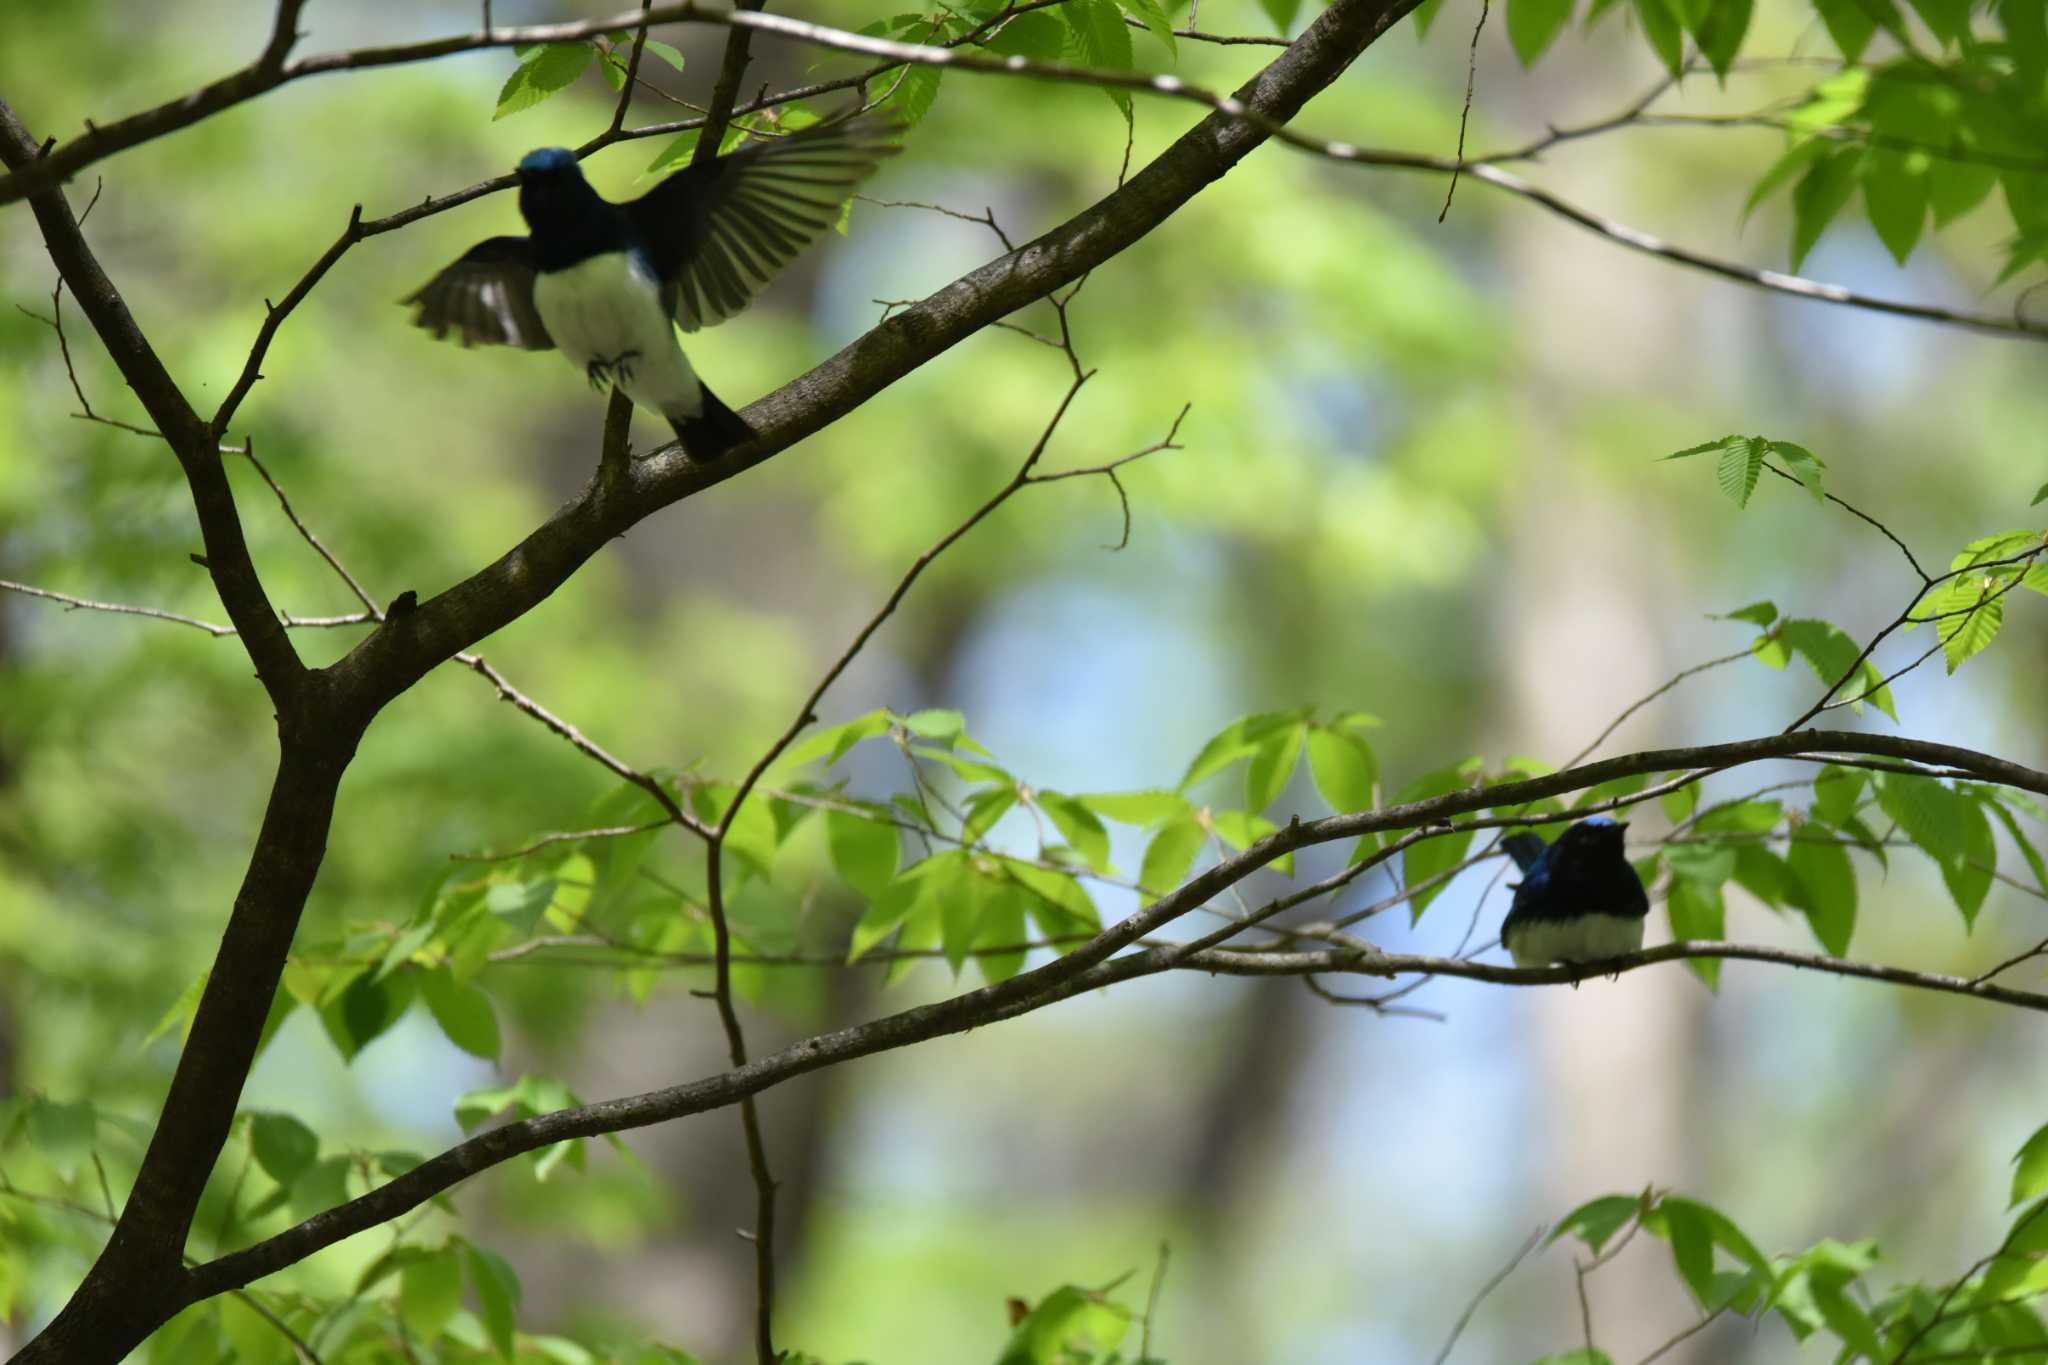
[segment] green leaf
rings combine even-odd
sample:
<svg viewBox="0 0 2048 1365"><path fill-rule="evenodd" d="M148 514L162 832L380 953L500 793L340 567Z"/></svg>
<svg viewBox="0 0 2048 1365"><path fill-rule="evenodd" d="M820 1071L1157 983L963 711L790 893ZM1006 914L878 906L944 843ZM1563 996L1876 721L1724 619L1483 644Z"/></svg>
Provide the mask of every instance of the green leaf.
<svg viewBox="0 0 2048 1365"><path fill-rule="evenodd" d="M572 84L589 65L596 49L589 43L574 42L540 45L520 50L522 59L499 93L494 121L533 107Z"/></svg>
<svg viewBox="0 0 2048 1365"><path fill-rule="evenodd" d="M923 878L906 878L895 881L878 895L869 898L869 906L851 933L848 956L848 963L857 961L875 946L897 930L921 903L929 901L925 896L926 882ZM966 855L957 852L940 857L962 857Z"/></svg>
<svg viewBox="0 0 2048 1365"><path fill-rule="evenodd" d="M672 45L647 37L643 42L643 51L660 58L679 72L685 70L685 61L684 54Z"/></svg>
<svg viewBox="0 0 2048 1365"><path fill-rule="evenodd" d="M1697 45L1718 78L1725 81L1749 29L1753 15L1753 0L1716 0L1695 32Z"/></svg>
<svg viewBox="0 0 2048 1365"><path fill-rule="evenodd" d="M1638 1196L1610 1195L1592 1199L1565 1215L1548 1237L1546 1244L1554 1243L1567 1235L1577 1235L1595 1255L1599 1254L1605 1243L1631 1220L1642 1206L1643 1200Z"/></svg>
<svg viewBox="0 0 2048 1365"><path fill-rule="evenodd" d="M2029 506L2039 505L2044 501L2048 501L2048 483L2044 483L2030 501Z"/></svg>
<svg viewBox="0 0 2048 1365"><path fill-rule="evenodd" d="M1077 64L1101 70L1130 71L1134 63L1131 33L1115 0L1069 0L1056 11L1066 19L1069 29L1069 54ZM1103 91L1129 122L1133 118L1130 92L1120 88L1102 87Z"/></svg>
<svg viewBox="0 0 2048 1365"><path fill-rule="evenodd" d="M1725 907L1719 887L1681 877L1673 883L1666 901L1674 941L1717 940L1725 938ZM1717 989L1721 963L1719 959L1694 958L1686 960L1688 966L1712 989Z"/></svg>
<svg viewBox="0 0 2048 1365"><path fill-rule="evenodd" d="M1869 771L1830 764L1823 767L1813 783L1815 813L1829 824L1840 826L1855 813L1870 775Z"/></svg>
<svg viewBox="0 0 2048 1365"><path fill-rule="evenodd" d="M1150 34L1166 48L1170 56L1177 60L1177 43L1171 20L1159 0L1121 0L1122 7L1130 16L1139 20Z"/></svg>
<svg viewBox="0 0 2048 1365"><path fill-rule="evenodd" d="M1124 824L1149 828L1189 814L1192 810L1186 799L1173 792L1153 790L1140 792L1083 795L1074 799L1097 814Z"/></svg>
<svg viewBox="0 0 2048 1365"><path fill-rule="evenodd" d="M1635 0L1635 9L1646 40L1663 65L1675 78L1683 72L1683 35L1680 23L1665 0Z"/></svg>
<svg viewBox="0 0 2048 1365"><path fill-rule="evenodd" d="M1787 619L1777 627L1781 642L1806 661L1823 684L1832 686L1854 671L1836 694L1836 700L1861 697L1896 721L1897 714L1889 688L1883 685L1883 676L1868 657L1857 663L1862 647L1842 630L1828 622L1814 619ZM1860 701L1851 709L1860 710Z"/></svg>
<svg viewBox="0 0 2048 1365"><path fill-rule="evenodd" d="M1751 190L1745 201L1742 218L1745 222L1757 206L1826 153L1832 144L1821 138L1808 138L1797 142L1768 169Z"/></svg>
<svg viewBox="0 0 2048 1365"><path fill-rule="evenodd" d="M784 761L794 764L804 763L825 755L825 767L831 768L852 748L865 740L888 733L894 721L887 709L878 709L838 725L826 728L790 750Z"/></svg>
<svg viewBox="0 0 2048 1365"><path fill-rule="evenodd" d="M2016 1206L2048 1191L2048 1125L2044 1125L2030 1136L2013 1158L2016 1168L2011 1188L2010 1206Z"/></svg>
<svg viewBox="0 0 2048 1365"><path fill-rule="evenodd" d="M1373 808L1379 772L1376 757L1368 742L1351 732L1317 725L1308 732L1306 743L1311 774L1318 791L1335 812L1350 813Z"/></svg>
<svg viewBox="0 0 2048 1365"><path fill-rule="evenodd" d="M353 1165L352 1159L345 1156L333 1156L320 1161L304 1170L291 1185L287 1203L293 1215L301 1221L348 1201L347 1179Z"/></svg>
<svg viewBox="0 0 2048 1365"><path fill-rule="evenodd" d="M1759 601L1734 611L1716 616L1712 619L1736 620L1747 622L1762 628L1768 628L1777 618L1778 613L1774 603L1767 601Z"/></svg>
<svg viewBox="0 0 2048 1365"><path fill-rule="evenodd" d="M895 879L900 853L900 841L896 827L854 813L830 809L825 814L829 850L835 868L847 884L871 900L880 894Z"/></svg>
<svg viewBox="0 0 2048 1365"><path fill-rule="evenodd" d="M1723 444L1723 451L1717 466L1717 480L1722 492L1733 500L1739 508L1745 508L1758 482L1768 445L1761 437L1729 437Z"/></svg>
<svg viewBox="0 0 2048 1365"><path fill-rule="evenodd" d="M1769 453L1777 455L1817 502L1824 504L1826 497L1822 482L1824 463L1805 447L1788 442L1772 440L1768 442Z"/></svg>
<svg viewBox="0 0 2048 1365"><path fill-rule="evenodd" d="M1300 8L1300 0L1260 0L1261 7L1274 24L1276 32L1281 36L1288 36L1291 32Z"/></svg>
<svg viewBox="0 0 2048 1365"><path fill-rule="evenodd" d="M975 794L968 804L960 835L964 843L975 844L1014 806L1018 798L1016 787L1005 785L991 788Z"/></svg>
<svg viewBox="0 0 2048 1365"><path fill-rule="evenodd" d="M1020 57L1037 62L1056 62L1063 53L1067 37L1067 27L1053 14L1043 11L1031 11L1012 18L977 45L995 54Z"/></svg>
<svg viewBox="0 0 2048 1365"><path fill-rule="evenodd" d="M368 973L357 976L339 996L321 1009L320 1016L326 1031L345 1061L352 1061L365 1046L393 1026L409 1006L416 991L416 978L410 974L394 975L377 982Z"/></svg>
<svg viewBox="0 0 2048 1365"><path fill-rule="evenodd" d="M1937 156L1931 163L1928 173L1928 199L1936 225L1944 227L1968 213L1988 197L1997 182L1997 173L1992 167L1971 161Z"/></svg>
<svg viewBox="0 0 2048 1365"><path fill-rule="evenodd" d="M1307 720L1309 708L1299 708L1294 710L1250 715L1234 721L1207 741L1190 765L1177 788L1182 792L1199 782L1256 753L1274 734Z"/></svg>
<svg viewBox="0 0 2048 1365"><path fill-rule="evenodd" d="M1795 221L1791 257L1792 269L1798 270L1831 221L1847 203L1858 183L1864 152L1859 148L1834 148L1813 163L1793 191Z"/></svg>
<svg viewBox="0 0 2048 1365"><path fill-rule="evenodd" d="M1660 798L1660 805L1667 820L1675 826L1683 823L1690 818L1697 808L1700 792L1700 783L1694 782L1687 785L1665 793Z"/></svg>
<svg viewBox="0 0 2048 1365"><path fill-rule="evenodd" d="M500 1358L513 1359L516 1317L523 1297L522 1285L511 1263L495 1253L472 1244L465 1244L463 1258L468 1280L481 1308L485 1330Z"/></svg>
<svg viewBox="0 0 2048 1365"><path fill-rule="evenodd" d="M461 1305L462 1279L460 1262L453 1253L444 1249L418 1258L405 1265L400 1274L399 1310L401 1320L416 1339L430 1342L437 1338Z"/></svg>
<svg viewBox="0 0 2048 1365"><path fill-rule="evenodd" d="M1053 1291L1018 1322L997 1365L1063 1365L1067 1362L1095 1361L1118 1346L1127 1332L1131 1317L1130 1311L1108 1300L1100 1293L1069 1285Z"/></svg>
<svg viewBox="0 0 2048 1365"><path fill-rule="evenodd" d="M2048 865L2010 811L2006 809L2001 800L2003 793L1997 789L1979 789L1980 807L1998 818L2023 856L2043 893L2048 895Z"/></svg>
<svg viewBox="0 0 2048 1365"><path fill-rule="evenodd" d="M1951 675L1965 661L1989 646L2001 629L2003 621L2003 584L1993 575L1965 574L1949 580L1930 600L1937 633L1942 643L1947 670Z"/></svg>
<svg viewBox="0 0 2048 1365"><path fill-rule="evenodd" d="M251 1120L251 1138L253 1154L258 1166L281 1187L288 1187L318 1159L319 1139L313 1131L294 1117L285 1114L261 1112L253 1114Z"/></svg>
<svg viewBox="0 0 2048 1365"><path fill-rule="evenodd" d="M500 1056L501 1042L498 1025L488 996L476 986L457 982L449 970L444 968L423 973L421 977L421 991L433 1017L449 1040L464 1051L487 1060L495 1060Z"/></svg>
<svg viewBox="0 0 2048 1365"><path fill-rule="evenodd" d="M868 97L871 104L879 104L894 111L906 126L914 126L927 115L935 102L944 73L943 68L935 64L912 63L882 74L868 83Z"/></svg>
<svg viewBox="0 0 2048 1365"><path fill-rule="evenodd" d="M1847 954L1857 915L1857 884L1846 849L1825 837L1825 832L1809 826L1796 829L1786 859L1797 882L1796 904L1805 913L1818 941L1829 954L1839 957Z"/></svg>
<svg viewBox="0 0 2048 1365"><path fill-rule="evenodd" d="M1815 7L1845 60L1851 64L1857 61L1877 27L1867 7L1858 0L1814 0Z"/></svg>
<svg viewBox="0 0 2048 1365"><path fill-rule="evenodd" d="M948 748L966 736L964 717L960 711L952 709L930 708L920 710L902 718L902 726L910 735Z"/></svg>
<svg viewBox="0 0 2048 1365"><path fill-rule="evenodd" d="M1246 774L1246 809L1254 813L1264 811L1280 797L1298 764L1309 726L1304 722L1288 726L1268 736L1254 753Z"/></svg>
<svg viewBox="0 0 2048 1365"><path fill-rule="evenodd" d="M1673 842L1666 845L1663 857L1676 876L1705 889L1718 888L1735 873L1735 849L1725 844L1710 842Z"/></svg>
<svg viewBox="0 0 2048 1365"><path fill-rule="evenodd" d="M179 1026L181 1044L189 1035L191 1023L210 974L203 971L198 977L186 986L145 1037L142 1044L146 1048L163 1036L174 1026Z"/></svg>
<svg viewBox="0 0 2048 1365"><path fill-rule="evenodd" d="M2037 1201L2015 1219L2013 1228L1999 1249L2001 1253L1983 1278L1981 1293L1986 1299L2014 1298L2048 1289L2048 1208L2043 1208L2048 1201Z"/></svg>
<svg viewBox="0 0 2048 1365"><path fill-rule="evenodd" d="M1928 212L1927 154L1910 154L1880 146L1866 159L1863 172L1863 189L1866 208L1873 228L1898 263L1904 265L1922 234Z"/></svg>
<svg viewBox="0 0 2048 1365"><path fill-rule="evenodd" d="M1575 0L1508 0L1507 27L1511 43L1519 59L1525 67L1534 63L1572 17Z"/></svg>
<svg viewBox="0 0 2048 1365"><path fill-rule="evenodd" d="M1444 0L1425 0L1414 9L1412 17L1415 23L1418 42L1425 38L1427 33L1444 6Z"/></svg>
<svg viewBox="0 0 2048 1365"><path fill-rule="evenodd" d="M1051 791L1039 791L1035 797L1036 803L1052 821L1066 841L1096 872L1107 873L1110 869L1108 832L1096 814L1075 798Z"/></svg>
<svg viewBox="0 0 2048 1365"><path fill-rule="evenodd" d="M1473 832L1469 829L1421 840L1403 851L1403 885L1411 888L1419 886L1429 879L1446 872L1463 861L1472 841ZM1411 923L1418 920L1426 908L1449 884L1449 880L1416 892L1409 898Z"/></svg>

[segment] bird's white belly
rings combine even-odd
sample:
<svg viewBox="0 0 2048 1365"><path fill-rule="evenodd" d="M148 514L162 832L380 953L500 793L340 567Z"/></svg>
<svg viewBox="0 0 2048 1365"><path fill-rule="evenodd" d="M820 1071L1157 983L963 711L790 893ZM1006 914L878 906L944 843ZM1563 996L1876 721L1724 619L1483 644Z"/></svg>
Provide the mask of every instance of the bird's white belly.
<svg viewBox="0 0 2048 1365"><path fill-rule="evenodd" d="M1544 966L1556 962L1591 963L1637 952L1643 944L1645 917L1624 918L1606 915L1586 915L1567 920L1537 920L1516 926L1507 945L1518 967Z"/></svg>
<svg viewBox="0 0 2048 1365"><path fill-rule="evenodd" d="M614 380L633 400L669 416L690 417L702 413L702 388L677 342L673 321L662 307L658 285L628 252L596 256L567 269L538 274L534 286L534 304L558 349L582 373L595 364L608 368Z"/></svg>

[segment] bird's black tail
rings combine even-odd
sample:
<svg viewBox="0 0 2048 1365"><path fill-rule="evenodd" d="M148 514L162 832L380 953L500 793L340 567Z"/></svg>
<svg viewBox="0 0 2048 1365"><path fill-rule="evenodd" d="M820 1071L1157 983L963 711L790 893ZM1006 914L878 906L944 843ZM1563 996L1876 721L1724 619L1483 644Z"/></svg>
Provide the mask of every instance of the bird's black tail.
<svg viewBox="0 0 2048 1365"><path fill-rule="evenodd" d="M1519 869L1526 872L1544 853L1547 846L1539 836L1527 831L1509 835L1502 839L1501 844L1514 860Z"/></svg>
<svg viewBox="0 0 2048 1365"><path fill-rule="evenodd" d="M701 386L702 406L698 415L685 417L670 416L669 420L687 457L696 462L714 462L755 436L754 430L706 386Z"/></svg>

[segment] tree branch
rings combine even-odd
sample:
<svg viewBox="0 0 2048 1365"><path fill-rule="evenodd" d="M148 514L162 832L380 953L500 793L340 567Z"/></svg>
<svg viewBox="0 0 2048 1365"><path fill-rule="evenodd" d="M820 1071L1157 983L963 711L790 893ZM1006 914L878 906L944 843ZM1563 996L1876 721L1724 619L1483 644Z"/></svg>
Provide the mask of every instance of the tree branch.
<svg viewBox="0 0 2048 1365"><path fill-rule="evenodd" d="M1679 769L1718 769L1766 759L1843 752L1910 758L1946 764L2003 783L2048 795L2048 775L1989 755L1931 742L1852 732L1803 732L1714 745L1631 754L1528 780L1479 788L1376 810L1292 824L1206 871L1052 963L939 1002L808 1039L715 1077L505 1124L452 1147L387 1185L195 1271L188 1289L194 1300L250 1283L356 1233L398 1216L476 1173L553 1142L640 1127L730 1105L799 1074L1018 1016L1086 991L1177 967L1241 975L1348 973L1385 977L1407 974L1452 975L1517 986L1566 983L1680 959L1720 957L1770 962L2048 1011L2048 997L1970 980L1749 945L1693 942L1660 946L1607 964L1522 969L1434 956L1393 956L1363 946L1314 952L1193 951L1203 940L1114 957L1144 936L1192 911L1269 863L1302 847L1391 830L1443 832L1454 817L1578 791L1623 776ZM1460 826L1491 827L1504 818L1483 817Z"/></svg>

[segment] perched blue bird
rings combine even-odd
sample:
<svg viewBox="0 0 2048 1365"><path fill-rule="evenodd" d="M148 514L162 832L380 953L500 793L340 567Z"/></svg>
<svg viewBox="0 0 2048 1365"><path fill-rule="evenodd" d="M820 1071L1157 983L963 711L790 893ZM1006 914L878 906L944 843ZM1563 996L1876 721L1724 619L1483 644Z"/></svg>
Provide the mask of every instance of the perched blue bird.
<svg viewBox="0 0 2048 1365"><path fill-rule="evenodd" d="M557 348L599 389L611 384L668 420L688 457L712 461L753 436L752 429L700 381L677 341L676 325L689 332L730 318L803 247L835 224L854 189L895 147L896 122L885 115L825 122L786 136L756 141L673 174L638 199L616 204L603 198L585 181L573 152L558 147L533 151L518 163L519 207L532 235L494 237L475 246L404 301L415 308L414 322L440 338L455 330L462 345L495 344L538 350Z"/></svg>
<svg viewBox="0 0 2048 1365"><path fill-rule="evenodd" d="M1528 831L1511 835L1501 842L1523 873L1500 936L1518 967L1600 962L1640 950L1649 904L1645 889L1626 857L1623 844L1624 825L1601 815L1572 824L1550 845Z"/></svg>

